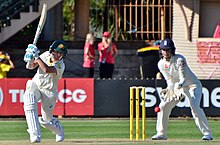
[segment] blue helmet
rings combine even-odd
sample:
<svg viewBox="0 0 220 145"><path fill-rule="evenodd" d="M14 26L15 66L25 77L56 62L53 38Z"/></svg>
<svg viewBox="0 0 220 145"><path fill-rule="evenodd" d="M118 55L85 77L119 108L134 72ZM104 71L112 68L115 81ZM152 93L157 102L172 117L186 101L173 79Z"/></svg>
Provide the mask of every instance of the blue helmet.
<svg viewBox="0 0 220 145"><path fill-rule="evenodd" d="M176 49L173 41L171 40L173 39L167 38L163 40L162 40L160 44L160 47L158 48L162 49L166 49L164 50L170 49L174 52L175 52L175 48Z"/></svg>

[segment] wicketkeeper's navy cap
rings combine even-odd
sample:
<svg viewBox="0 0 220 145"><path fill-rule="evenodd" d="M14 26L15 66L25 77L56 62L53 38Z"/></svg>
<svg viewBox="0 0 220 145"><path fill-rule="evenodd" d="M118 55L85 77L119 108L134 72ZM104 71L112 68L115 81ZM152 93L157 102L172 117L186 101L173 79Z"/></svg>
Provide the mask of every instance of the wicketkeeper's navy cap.
<svg viewBox="0 0 220 145"><path fill-rule="evenodd" d="M163 40L162 40L160 44L160 47L159 48L164 50L171 49L174 51L175 51L175 46L173 41L171 40L173 39L167 38Z"/></svg>

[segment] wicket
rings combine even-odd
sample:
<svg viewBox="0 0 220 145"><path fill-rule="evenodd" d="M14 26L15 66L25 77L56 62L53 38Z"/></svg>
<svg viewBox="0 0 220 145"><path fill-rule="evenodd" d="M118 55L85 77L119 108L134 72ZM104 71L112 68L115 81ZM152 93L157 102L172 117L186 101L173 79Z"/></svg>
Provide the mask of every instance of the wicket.
<svg viewBox="0 0 220 145"><path fill-rule="evenodd" d="M131 88L130 86L130 140L132 141L134 137L133 128L134 112L134 100L135 98L136 112L136 140L138 141L140 138L140 132L139 128L140 128L139 122L140 118L139 109L140 104L139 100L140 96L142 97L142 140L144 141L146 138L146 116L145 99L145 87L141 86L137 87L136 86L132 86ZM141 95L140 94L141 92Z"/></svg>

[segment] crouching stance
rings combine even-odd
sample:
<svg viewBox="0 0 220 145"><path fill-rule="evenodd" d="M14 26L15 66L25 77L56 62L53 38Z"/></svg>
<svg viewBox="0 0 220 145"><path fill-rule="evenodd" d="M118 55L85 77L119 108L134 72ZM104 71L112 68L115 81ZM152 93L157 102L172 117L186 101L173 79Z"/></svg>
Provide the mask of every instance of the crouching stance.
<svg viewBox="0 0 220 145"><path fill-rule="evenodd" d="M191 70L187 64L185 57L179 54L175 54L175 47L174 42L170 39L165 39L160 43L160 48L162 55L162 57L158 63L158 67L160 71L163 75L166 81L167 85L166 89L162 90L161 94L166 94L161 97L162 99L159 106L161 110L157 115L157 122L156 127L157 133L152 138L152 140L167 140L167 133L169 116L172 110L179 101L185 96L189 101L191 112L196 124L203 136L202 140L213 140L212 132L208 124L206 116L204 112L200 107L200 102L202 95L202 84L196 76Z"/></svg>
<svg viewBox="0 0 220 145"><path fill-rule="evenodd" d="M35 75L32 79L27 81L26 88L23 98L24 100L24 109L28 128L27 130L30 135L30 140L32 143L36 142L40 142L41 136L40 125L43 127L48 129L53 132L56 136L56 142L60 142L64 140L64 129L60 123L57 119L53 117L53 113L57 98L58 98L58 80L62 77L65 67L63 60L67 53L67 46L65 42L61 40L58 40L53 42L48 51L46 51L39 56L38 54L39 52L38 48L34 44L29 44L24 57L24 61L27 62L26 67L28 69L33 69L39 67ZM40 99L41 103L41 109L42 117L38 117L38 108L37 104Z"/></svg>

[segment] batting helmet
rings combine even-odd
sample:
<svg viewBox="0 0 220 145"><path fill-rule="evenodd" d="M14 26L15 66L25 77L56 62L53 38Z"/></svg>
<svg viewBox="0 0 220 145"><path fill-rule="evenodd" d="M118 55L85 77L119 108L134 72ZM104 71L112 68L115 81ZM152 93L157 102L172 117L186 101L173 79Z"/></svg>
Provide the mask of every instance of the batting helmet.
<svg viewBox="0 0 220 145"><path fill-rule="evenodd" d="M67 50L67 45L64 41L60 40L57 40L53 42L50 46L50 50L53 50L64 53L63 59L64 57L65 59L65 55L66 56L68 51Z"/></svg>
<svg viewBox="0 0 220 145"><path fill-rule="evenodd" d="M173 41L171 40L173 39L167 38L163 40L162 40L160 44L160 47L158 48L162 49L166 49L164 50L170 49L174 52L175 52L175 48L176 49Z"/></svg>

